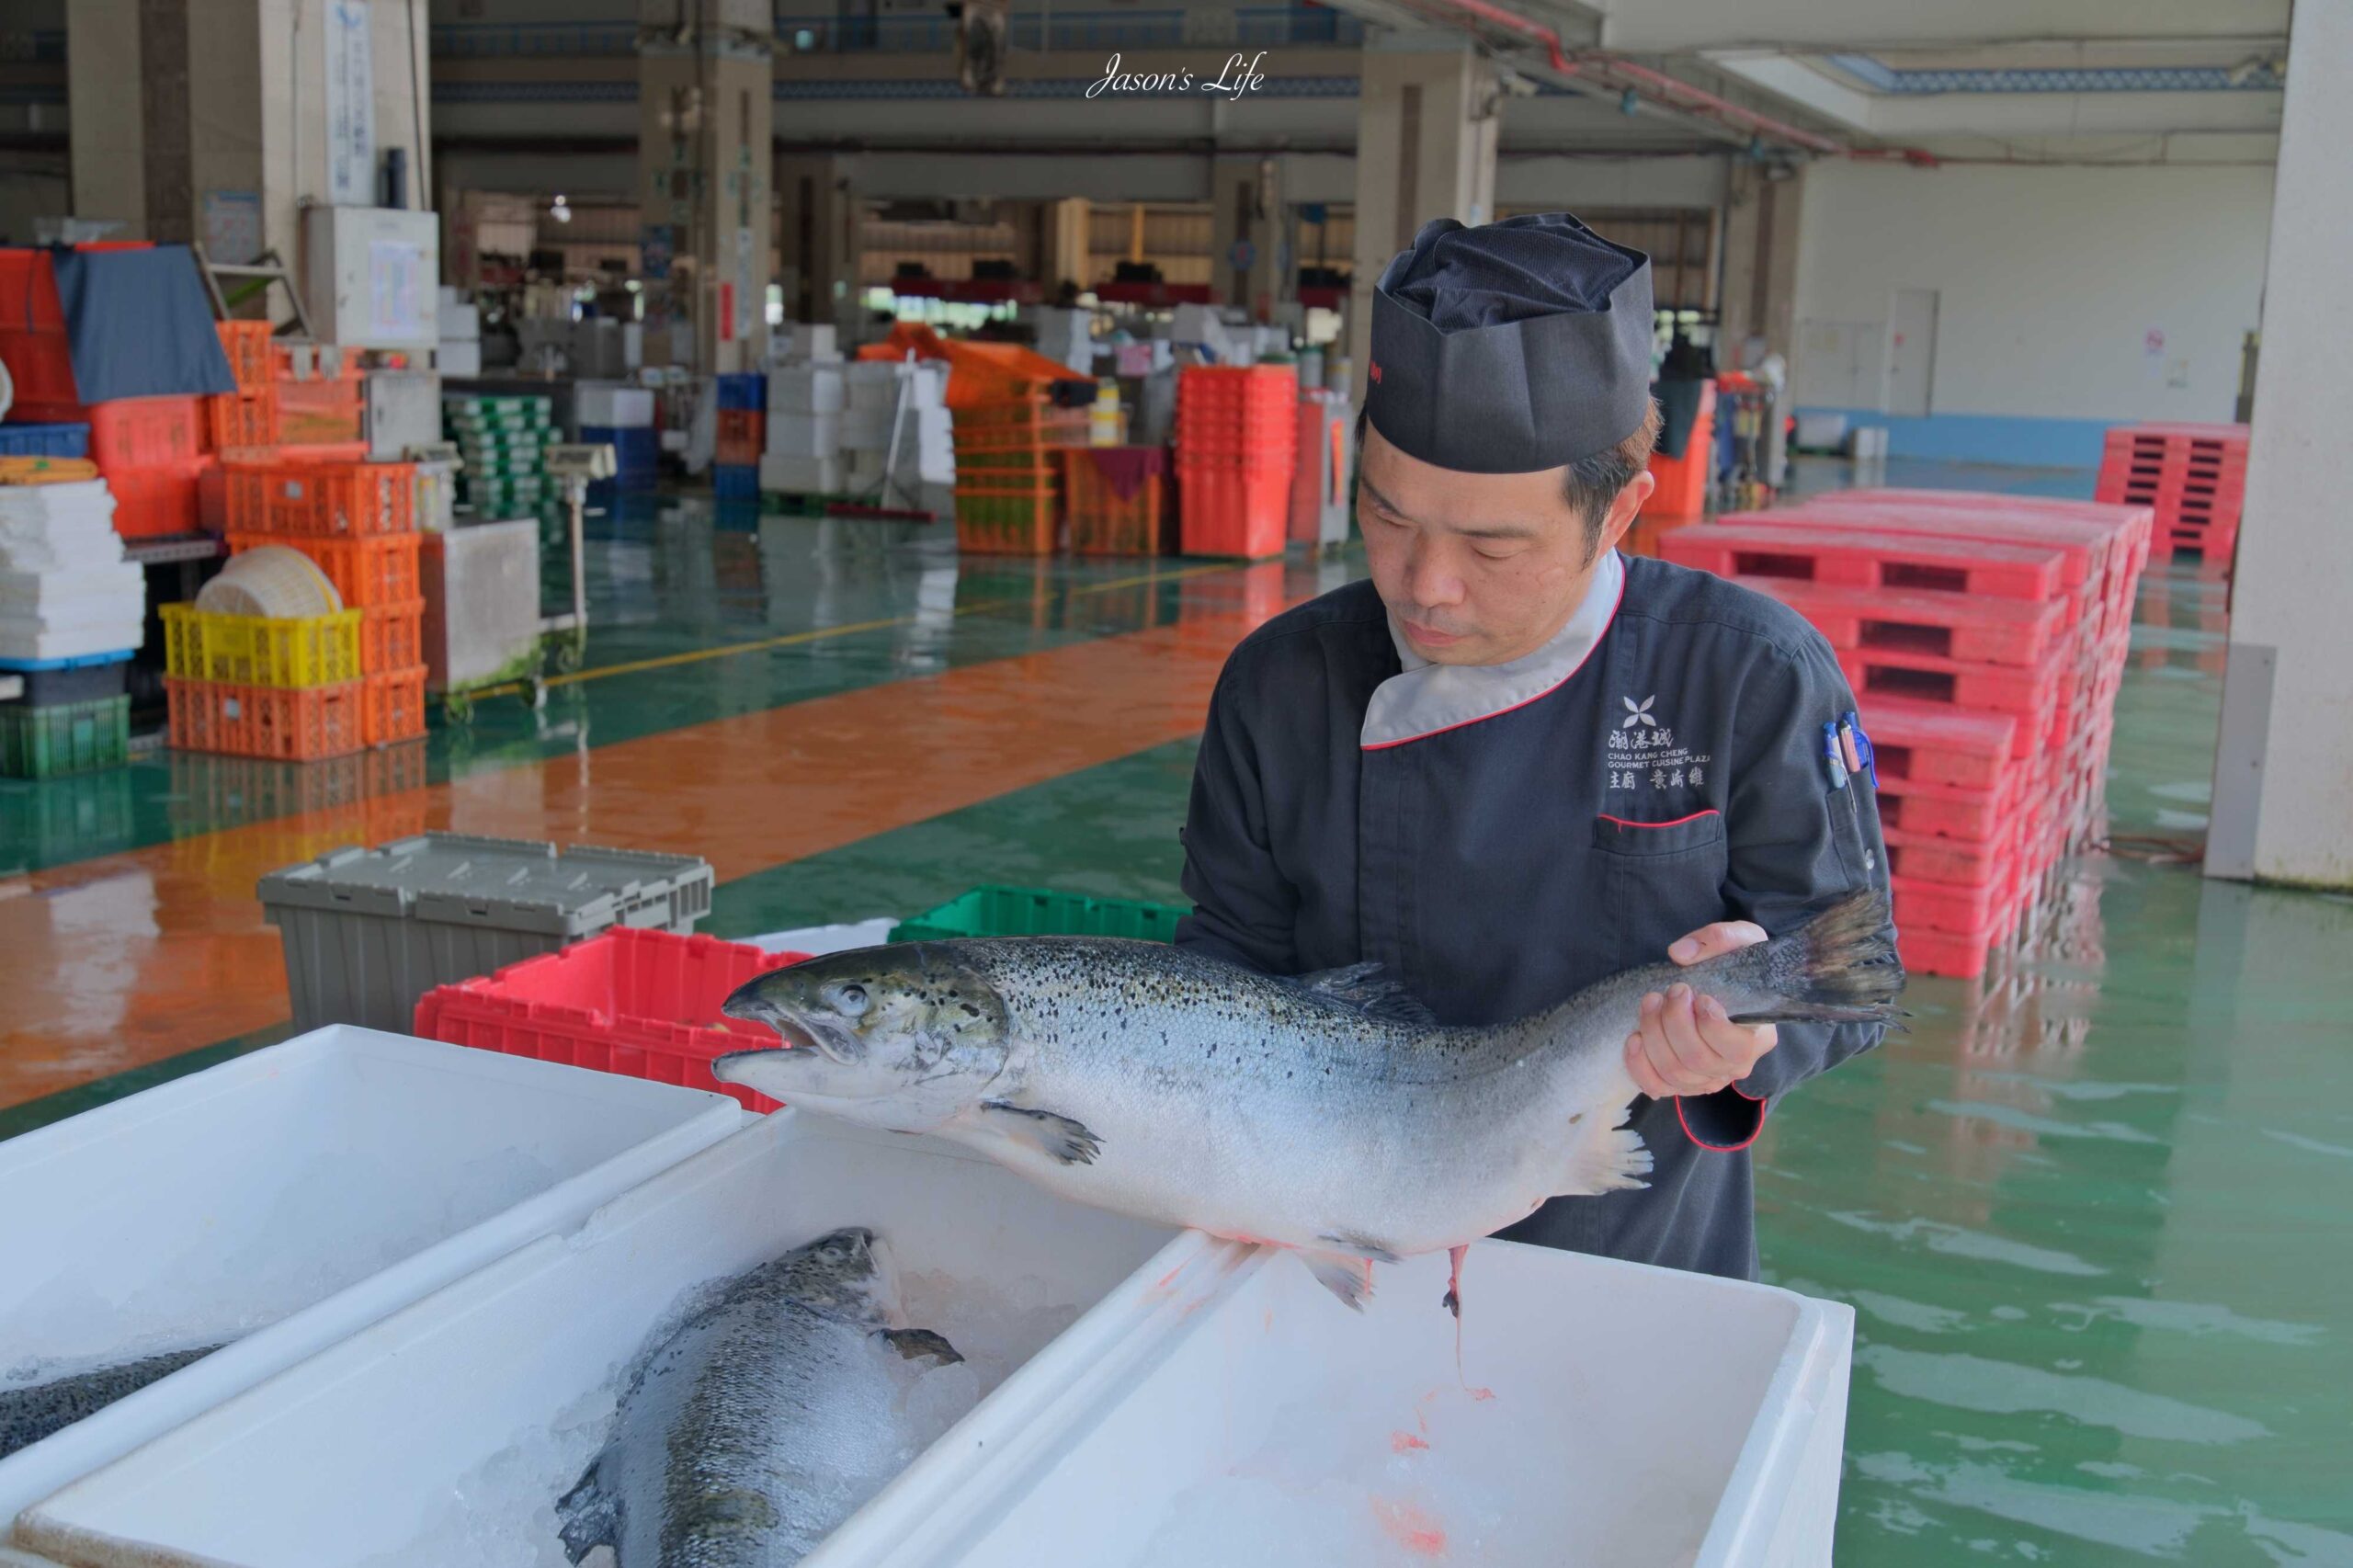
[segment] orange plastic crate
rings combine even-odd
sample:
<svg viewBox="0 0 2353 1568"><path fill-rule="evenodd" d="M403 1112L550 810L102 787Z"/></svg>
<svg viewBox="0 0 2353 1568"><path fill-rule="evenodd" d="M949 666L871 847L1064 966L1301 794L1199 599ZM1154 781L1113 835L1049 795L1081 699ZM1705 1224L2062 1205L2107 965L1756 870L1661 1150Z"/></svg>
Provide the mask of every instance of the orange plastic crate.
<svg viewBox="0 0 2353 1568"><path fill-rule="evenodd" d="M363 680L361 734L365 744L375 746L422 736L426 730L426 706L425 692L427 672L422 665L415 668L369 675Z"/></svg>
<svg viewBox="0 0 2353 1568"><path fill-rule="evenodd" d="M309 761L362 750L362 681L307 688L284 688L165 678L169 713L169 744L176 749L270 758L282 761Z"/></svg>
<svg viewBox="0 0 2353 1568"><path fill-rule="evenodd" d="M119 399L87 405L86 415L90 427L88 453L103 471L151 467L181 462L203 455L207 428L200 398L193 395Z"/></svg>
<svg viewBox="0 0 2353 1568"><path fill-rule="evenodd" d="M1188 556L1217 556L1256 559L1281 555L1287 544L1290 472L1288 467L1188 464L1179 456L1180 551Z"/></svg>
<svg viewBox="0 0 2353 1568"><path fill-rule="evenodd" d="M114 527L120 538L134 539L189 533L199 530L201 515L199 491L200 480L213 460L199 456L153 466L109 470L104 476L115 502Z"/></svg>
<svg viewBox="0 0 2353 1568"><path fill-rule="evenodd" d="M1123 499L1099 471L1086 449L1074 449L1065 455L1066 498L1071 549L1077 554L1156 554L1160 552L1165 478L1162 473L1145 473L1134 494Z"/></svg>
<svg viewBox="0 0 2353 1568"><path fill-rule="evenodd" d="M1037 492L995 492L972 490L960 485L955 494L959 548L967 552L1036 556L1051 554L1055 547L1058 526L1054 495L1051 490Z"/></svg>
<svg viewBox="0 0 2353 1568"><path fill-rule="evenodd" d="M355 375L347 377L281 378L277 383L281 437L289 444L345 443L364 440L364 391L360 380Z"/></svg>
<svg viewBox="0 0 2353 1568"><path fill-rule="evenodd" d="M369 608L364 612L359 643L360 669L367 674L404 671L424 665L421 629L425 601L418 599Z"/></svg>
<svg viewBox="0 0 2353 1568"><path fill-rule="evenodd" d="M340 593L347 608L370 608L403 604L422 598L419 572L422 536L415 533L338 539L324 537L282 535L238 529L233 522L228 542L233 553L267 546L283 546L298 550L318 563Z"/></svg>
<svg viewBox="0 0 2353 1568"><path fill-rule="evenodd" d="M210 443L215 449L223 452L274 447L278 440L278 409L273 388L266 381L260 393L243 393L210 396L204 399Z"/></svg>
<svg viewBox="0 0 2353 1568"><path fill-rule="evenodd" d="M406 463L326 463L291 462L252 471L261 475L262 527L274 533L300 535L377 535L404 533L414 530L415 465ZM238 516L239 496L232 494L232 517Z"/></svg>
<svg viewBox="0 0 2353 1568"><path fill-rule="evenodd" d="M271 347L273 329L267 321L223 321L215 323L216 332L241 394L256 395L268 392L273 380Z"/></svg>

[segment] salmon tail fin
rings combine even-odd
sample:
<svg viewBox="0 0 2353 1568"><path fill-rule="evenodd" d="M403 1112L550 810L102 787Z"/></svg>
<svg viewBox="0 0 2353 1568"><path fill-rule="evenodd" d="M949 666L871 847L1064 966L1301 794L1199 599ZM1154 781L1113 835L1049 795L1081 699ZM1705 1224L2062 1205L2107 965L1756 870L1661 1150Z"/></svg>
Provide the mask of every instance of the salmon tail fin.
<svg viewBox="0 0 2353 1568"><path fill-rule="evenodd" d="M1756 1004L1732 1012L1732 1022L1745 1025L1781 1021L1893 1024L1908 1016L1893 1005L1907 978L1894 947L1888 899L1881 889L1869 888L1845 897L1793 932L1713 960L1750 988Z"/></svg>

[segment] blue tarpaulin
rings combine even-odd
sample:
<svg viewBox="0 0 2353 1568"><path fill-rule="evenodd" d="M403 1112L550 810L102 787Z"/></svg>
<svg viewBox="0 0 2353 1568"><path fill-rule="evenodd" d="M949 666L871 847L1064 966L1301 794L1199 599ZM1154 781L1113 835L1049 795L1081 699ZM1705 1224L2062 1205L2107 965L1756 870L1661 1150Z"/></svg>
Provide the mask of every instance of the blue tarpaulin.
<svg viewBox="0 0 2353 1568"><path fill-rule="evenodd" d="M233 393L237 384L213 326L211 309L191 252L187 246L160 245L145 249L51 252L78 396L85 404L127 397Z"/></svg>

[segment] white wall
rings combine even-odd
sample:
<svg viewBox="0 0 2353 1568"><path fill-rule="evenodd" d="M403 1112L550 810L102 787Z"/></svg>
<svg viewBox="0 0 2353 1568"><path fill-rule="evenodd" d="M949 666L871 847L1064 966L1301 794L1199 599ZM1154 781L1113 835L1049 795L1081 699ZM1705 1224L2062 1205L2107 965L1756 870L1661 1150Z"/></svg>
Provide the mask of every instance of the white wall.
<svg viewBox="0 0 2353 1568"><path fill-rule="evenodd" d="M1930 413L2109 420L2233 418L2245 334L2259 323L2273 174L2269 166L2096 168L1951 165L1931 168L1824 160L1804 172L1796 313L1795 389L1799 403L1877 406L1876 397L1849 398L1831 325L1864 341L1857 360L1875 367L1893 290L1928 288L1940 295ZM2163 333L2163 349L2150 351L2150 332Z"/></svg>

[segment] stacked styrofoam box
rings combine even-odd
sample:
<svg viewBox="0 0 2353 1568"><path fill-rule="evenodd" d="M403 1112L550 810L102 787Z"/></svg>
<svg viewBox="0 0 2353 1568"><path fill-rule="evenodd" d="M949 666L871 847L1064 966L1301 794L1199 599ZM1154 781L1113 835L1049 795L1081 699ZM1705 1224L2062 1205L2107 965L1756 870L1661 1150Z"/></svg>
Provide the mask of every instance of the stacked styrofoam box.
<svg viewBox="0 0 2353 1568"><path fill-rule="evenodd" d="M654 394L651 390L626 382L582 381L576 385L575 419L578 426L623 429L650 428L654 425Z"/></svg>
<svg viewBox="0 0 2353 1568"><path fill-rule="evenodd" d="M1095 348L1092 337L1093 312L1044 306L1033 306L1023 312L1035 329L1038 354L1059 362L1079 376L1092 376Z"/></svg>
<svg viewBox="0 0 2353 1568"><path fill-rule="evenodd" d="M840 363L843 358L838 346L838 335L834 324L782 324L771 330L769 362L771 367L804 363Z"/></svg>
<svg viewBox="0 0 2353 1568"><path fill-rule="evenodd" d="M139 647L143 640L145 608L143 571L124 558L122 540L112 527L114 502L104 479L75 483L0 488L0 658L33 661L74 658Z"/></svg>
<svg viewBox="0 0 2353 1568"><path fill-rule="evenodd" d="M905 484L954 483L953 428L945 400L948 368L943 362L864 361L846 368L847 404L840 420L840 441L848 458L848 477L853 490L873 489L883 483L890 462L894 413L898 426L896 480Z"/></svg>
<svg viewBox="0 0 2353 1568"><path fill-rule="evenodd" d="M768 374L767 437L761 465L761 490L797 494L833 494L846 489L840 424L847 406L845 369L837 361L773 364ZM830 341L831 328L795 326L796 335L822 333Z"/></svg>
<svg viewBox="0 0 2353 1568"><path fill-rule="evenodd" d="M438 335L437 367L444 377L465 378L482 374L480 313L477 305L463 301L457 288L441 287L438 303Z"/></svg>

